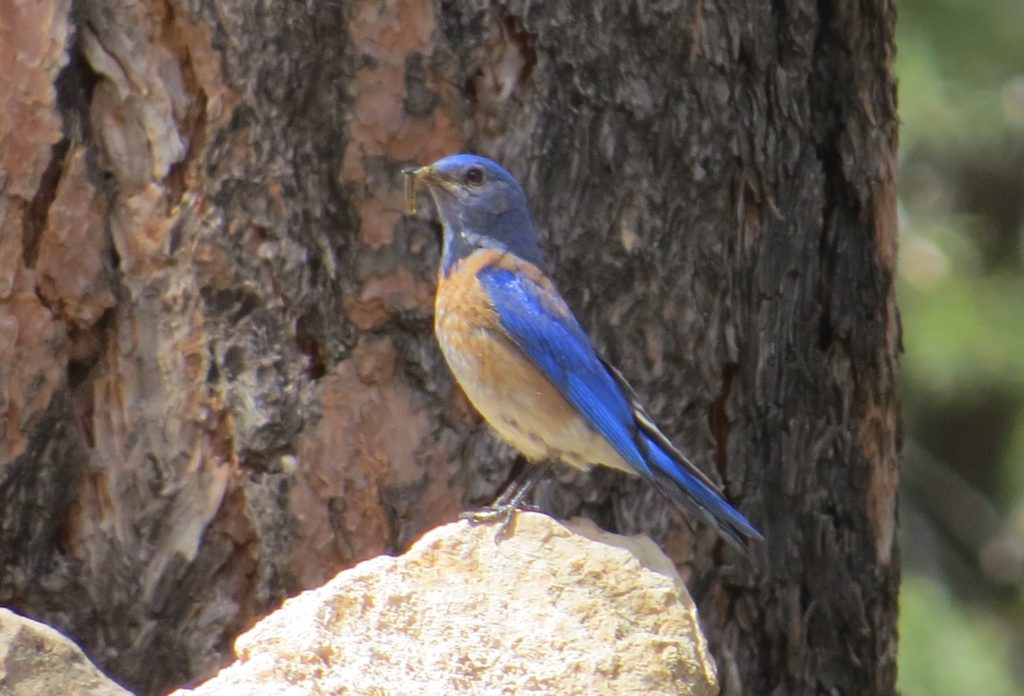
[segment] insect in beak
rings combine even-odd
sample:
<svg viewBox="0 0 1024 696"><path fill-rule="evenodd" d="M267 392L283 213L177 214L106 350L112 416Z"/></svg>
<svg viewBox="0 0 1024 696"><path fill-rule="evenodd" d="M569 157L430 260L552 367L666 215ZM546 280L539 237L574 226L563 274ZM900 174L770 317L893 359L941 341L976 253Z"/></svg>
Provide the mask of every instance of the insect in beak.
<svg viewBox="0 0 1024 696"><path fill-rule="evenodd" d="M406 213L411 215L417 213L417 191L418 175L422 168L417 168L411 167L402 170L404 181L405 207Z"/></svg>

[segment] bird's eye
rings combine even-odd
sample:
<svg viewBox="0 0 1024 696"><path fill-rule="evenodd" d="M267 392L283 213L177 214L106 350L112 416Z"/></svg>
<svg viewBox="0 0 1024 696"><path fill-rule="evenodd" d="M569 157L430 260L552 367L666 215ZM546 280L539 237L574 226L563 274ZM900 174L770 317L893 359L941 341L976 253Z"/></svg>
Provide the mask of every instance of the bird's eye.
<svg viewBox="0 0 1024 696"><path fill-rule="evenodd" d="M465 173L464 178L466 183L473 186L477 186L483 183L484 179L484 170L480 167L475 166L469 168Z"/></svg>

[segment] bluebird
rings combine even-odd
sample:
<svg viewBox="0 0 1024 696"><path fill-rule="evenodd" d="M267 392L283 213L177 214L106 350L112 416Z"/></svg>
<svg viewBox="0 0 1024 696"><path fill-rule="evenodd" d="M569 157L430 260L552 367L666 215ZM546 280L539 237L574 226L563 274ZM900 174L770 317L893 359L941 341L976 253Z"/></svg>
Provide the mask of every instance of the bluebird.
<svg viewBox="0 0 1024 696"><path fill-rule="evenodd" d="M597 464L642 477L674 505L703 519L731 544L744 551L762 537L746 518L724 499L714 484L671 443L638 402L636 394L618 371L602 360L544 269L545 258L534 229L524 191L516 179L499 164L479 156L457 153L422 168L406 170L407 207L414 213L417 192L422 186L431 196L443 229L443 247L435 304L435 332L446 361L465 394L497 434L533 463L559 461L584 469ZM503 518L505 530L530 487L542 476L546 466L527 467L525 477L511 486L481 519Z"/></svg>

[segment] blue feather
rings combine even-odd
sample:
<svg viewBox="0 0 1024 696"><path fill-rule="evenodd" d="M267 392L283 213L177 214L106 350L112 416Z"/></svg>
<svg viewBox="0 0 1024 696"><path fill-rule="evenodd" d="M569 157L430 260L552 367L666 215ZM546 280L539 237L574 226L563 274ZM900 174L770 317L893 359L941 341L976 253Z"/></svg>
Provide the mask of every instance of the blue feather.
<svg viewBox="0 0 1024 696"><path fill-rule="evenodd" d="M711 482L669 442L643 410L628 384L596 354L586 334L569 311L553 312L548 309L553 301L562 302L557 296L554 300L535 282L521 273L498 267L488 267L478 272L477 277L493 304L503 329L565 397L637 473L649 481L672 502L699 515L722 533L726 539L745 550L748 540L762 538L755 528L718 493Z"/></svg>

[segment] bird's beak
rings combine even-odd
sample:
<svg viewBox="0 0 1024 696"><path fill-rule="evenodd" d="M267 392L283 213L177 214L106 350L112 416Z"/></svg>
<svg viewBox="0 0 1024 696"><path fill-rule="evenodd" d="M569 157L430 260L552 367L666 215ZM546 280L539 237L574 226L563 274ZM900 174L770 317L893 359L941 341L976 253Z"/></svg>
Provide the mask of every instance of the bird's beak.
<svg viewBox="0 0 1024 696"><path fill-rule="evenodd" d="M403 170L406 213L413 214L417 209L417 198L419 187L421 183L430 191L445 190L451 185L430 165L417 168L408 168Z"/></svg>

